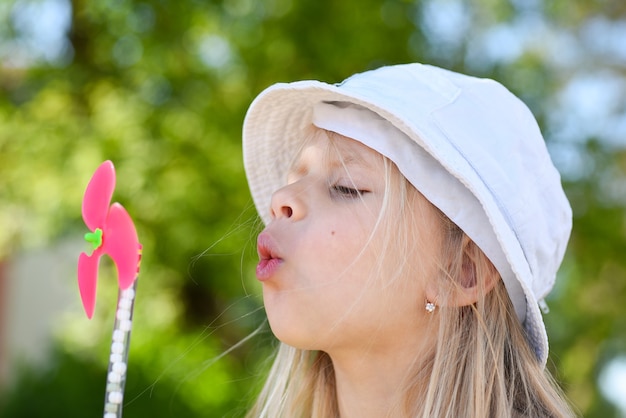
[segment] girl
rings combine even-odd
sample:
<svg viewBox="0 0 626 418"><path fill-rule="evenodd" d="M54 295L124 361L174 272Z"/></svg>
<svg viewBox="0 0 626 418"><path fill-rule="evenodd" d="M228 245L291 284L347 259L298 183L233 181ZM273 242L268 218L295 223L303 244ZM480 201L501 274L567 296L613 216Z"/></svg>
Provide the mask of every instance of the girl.
<svg viewBox="0 0 626 418"><path fill-rule="evenodd" d="M243 132L244 162L253 200L267 228L258 236L258 279L262 282L264 302L271 329L281 342L267 382L248 417L564 417L573 415L545 369L548 351L547 338L539 307L552 286L571 231L571 210L530 110L500 84L416 63L382 68L353 76L337 86L314 81L273 85L258 96L247 113Z"/></svg>

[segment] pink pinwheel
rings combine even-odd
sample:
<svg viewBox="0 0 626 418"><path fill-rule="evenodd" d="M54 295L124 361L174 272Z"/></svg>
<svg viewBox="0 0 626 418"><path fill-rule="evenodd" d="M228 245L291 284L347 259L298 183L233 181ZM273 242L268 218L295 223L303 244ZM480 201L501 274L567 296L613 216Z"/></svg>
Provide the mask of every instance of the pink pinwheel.
<svg viewBox="0 0 626 418"><path fill-rule="evenodd" d="M132 220L124 208L118 203L110 204L115 184L115 170L111 161L106 161L97 168L86 189L82 205L82 216L85 223L92 232L85 234L85 239L94 246L92 254L81 253L78 262L78 283L83 306L87 315L91 320L95 307L98 270L101 256L105 254L109 255L116 265L120 290L124 290L133 285L138 273L141 246L138 241L137 233Z"/></svg>

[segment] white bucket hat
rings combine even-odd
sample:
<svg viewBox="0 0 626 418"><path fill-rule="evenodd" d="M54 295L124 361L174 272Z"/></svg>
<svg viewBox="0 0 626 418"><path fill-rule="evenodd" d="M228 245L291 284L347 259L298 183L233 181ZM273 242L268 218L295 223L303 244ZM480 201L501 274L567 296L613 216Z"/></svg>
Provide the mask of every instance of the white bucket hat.
<svg viewBox="0 0 626 418"><path fill-rule="evenodd" d="M336 86L313 80L276 84L266 89L253 101L246 115L243 130L244 164L252 196L259 213L265 224L270 221L271 194L285 184L287 170L303 138L303 131L312 124L357 140L391 159L410 183L463 230L482 250L495 265L502 277L517 314L524 326L527 338L541 364L545 365L548 353L548 341L539 306L552 287L571 232L572 214L557 171L551 161L535 119L524 104L499 83L488 79L479 79L420 63L385 67L355 75Z"/></svg>

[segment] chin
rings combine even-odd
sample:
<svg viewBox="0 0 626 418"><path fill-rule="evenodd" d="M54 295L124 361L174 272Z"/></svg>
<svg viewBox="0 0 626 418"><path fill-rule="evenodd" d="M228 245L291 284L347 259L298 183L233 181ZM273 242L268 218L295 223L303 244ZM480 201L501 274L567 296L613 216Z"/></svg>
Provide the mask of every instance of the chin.
<svg viewBox="0 0 626 418"><path fill-rule="evenodd" d="M275 337L281 342L297 349L310 350L315 350L320 349L318 339L312 333L308 333L305 329L292 321L285 321L284 319L277 321L273 321L271 315L268 314L270 328Z"/></svg>

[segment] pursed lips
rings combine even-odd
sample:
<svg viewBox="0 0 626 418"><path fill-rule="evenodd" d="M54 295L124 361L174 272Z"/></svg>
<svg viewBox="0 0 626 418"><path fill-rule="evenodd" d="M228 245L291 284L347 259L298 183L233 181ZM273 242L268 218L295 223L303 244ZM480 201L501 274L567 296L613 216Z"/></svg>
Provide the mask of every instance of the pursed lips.
<svg viewBox="0 0 626 418"><path fill-rule="evenodd" d="M260 259L256 269L256 276L261 282L270 279L283 262L283 260L278 253L274 242L270 235L266 232L262 232L258 237L257 242L257 251Z"/></svg>

